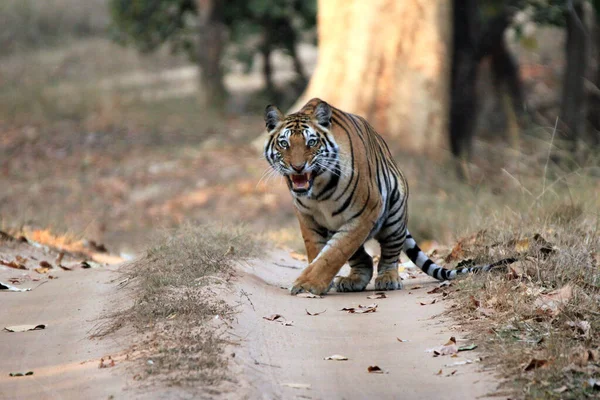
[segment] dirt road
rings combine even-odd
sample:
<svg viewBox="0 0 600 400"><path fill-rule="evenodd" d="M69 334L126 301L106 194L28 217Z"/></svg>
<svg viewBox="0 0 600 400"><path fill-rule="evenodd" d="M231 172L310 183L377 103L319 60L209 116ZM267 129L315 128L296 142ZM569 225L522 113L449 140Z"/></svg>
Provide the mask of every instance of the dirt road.
<svg viewBox="0 0 600 400"><path fill-rule="evenodd" d="M281 286L288 286L299 273L305 263L291 259L286 252L279 251L271 254L269 261L256 261L244 267L244 273L237 283L242 308L233 331L241 342L234 359L246 398L282 399L296 398L319 399L467 399L484 398L497 387L490 373L477 372L482 369L478 363L448 367L444 365L477 358L477 354L472 351L460 352L457 358L447 356L435 358L425 350L445 344L452 335L462 344L463 334L449 327L452 323L447 318L433 317L443 312L449 303L438 300L435 304L420 305L420 302L429 303L437 296L425 293L440 284L427 276L405 281L405 290L386 293L388 298L373 300L366 297L374 292L354 293L332 293L320 299L291 297ZM339 309L377 303L377 313L350 314ZM274 314L280 314L293 325L288 326L276 321L268 321L262 318ZM348 361L327 361L323 358L336 354L348 357ZM385 370L384 374L367 373L367 367L376 365ZM306 310L312 313L327 311L317 316L308 316ZM311 388L294 388L287 384L306 386ZM400 342L397 338L409 341Z"/></svg>

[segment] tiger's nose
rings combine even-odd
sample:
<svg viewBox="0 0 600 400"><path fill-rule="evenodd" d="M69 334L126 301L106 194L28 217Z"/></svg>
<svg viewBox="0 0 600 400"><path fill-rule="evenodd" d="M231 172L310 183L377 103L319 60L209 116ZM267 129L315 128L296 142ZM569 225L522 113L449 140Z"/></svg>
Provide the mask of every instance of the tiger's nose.
<svg viewBox="0 0 600 400"><path fill-rule="evenodd" d="M291 166L296 172L302 172L305 166L305 163L300 164L296 164L292 163Z"/></svg>

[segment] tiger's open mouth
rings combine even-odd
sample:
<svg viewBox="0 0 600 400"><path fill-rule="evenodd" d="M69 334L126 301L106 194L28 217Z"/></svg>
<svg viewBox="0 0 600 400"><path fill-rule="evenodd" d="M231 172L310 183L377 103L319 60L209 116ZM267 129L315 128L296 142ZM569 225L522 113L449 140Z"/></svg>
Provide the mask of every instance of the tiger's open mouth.
<svg viewBox="0 0 600 400"><path fill-rule="evenodd" d="M304 174L290 174L289 177L291 184L292 190L297 193L305 193L309 191L312 186L314 177L312 173L309 172Z"/></svg>

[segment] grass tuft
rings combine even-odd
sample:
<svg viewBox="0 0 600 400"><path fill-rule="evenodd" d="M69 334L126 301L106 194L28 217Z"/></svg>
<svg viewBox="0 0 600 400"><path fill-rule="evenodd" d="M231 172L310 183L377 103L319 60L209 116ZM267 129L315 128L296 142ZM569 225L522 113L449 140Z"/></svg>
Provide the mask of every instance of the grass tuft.
<svg viewBox="0 0 600 400"><path fill-rule="evenodd" d="M223 352L226 341L223 334L235 312L234 308L221 299L219 294L226 288L225 284L233 277L235 264L256 254L258 244L243 229L209 225L194 226L188 225L171 232L165 233L146 252L144 256L127 267L124 273L128 283L133 283L133 305L126 309L107 316L109 322L102 325L94 336L102 336L124 327L133 328L140 336L140 341L131 352L132 358L138 360L143 367L138 379L154 378L173 384L200 383L204 385L216 384L226 378L225 369L227 362Z"/></svg>

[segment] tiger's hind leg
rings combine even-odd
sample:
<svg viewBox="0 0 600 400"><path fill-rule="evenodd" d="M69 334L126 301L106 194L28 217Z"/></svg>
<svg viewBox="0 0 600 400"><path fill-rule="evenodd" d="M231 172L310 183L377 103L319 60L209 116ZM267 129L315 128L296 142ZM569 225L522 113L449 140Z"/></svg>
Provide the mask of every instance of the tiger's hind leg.
<svg viewBox="0 0 600 400"><path fill-rule="evenodd" d="M378 274L375 283L375 290L393 290L402 289L402 284L399 278L398 269L398 262L406 236L405 229L401 234L396 231L383 231L377 238L380 244L381 250L381 256L378 265Z"/></svg>
<svg viewBox="0 0 600 400"><path fill-rule="evenodd" d="M352 256L348 261L351 268L350 274L346 277L341 277L336 280L335 287L338 292L344 292L363 291L371 280L373 273L373 261L371 256L365 251L364 246L361 246Z"/></svg>

